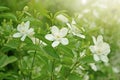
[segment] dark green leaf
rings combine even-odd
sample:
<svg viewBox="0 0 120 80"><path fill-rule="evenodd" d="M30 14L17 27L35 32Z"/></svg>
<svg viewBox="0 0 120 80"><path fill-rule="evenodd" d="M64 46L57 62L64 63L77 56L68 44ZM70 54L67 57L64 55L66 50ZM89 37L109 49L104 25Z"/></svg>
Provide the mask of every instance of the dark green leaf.
<svg viewBox="0 0 120 80"><path fill-rule="evenodd" d="M46 46L43 48L46 53L56 59L59 59L59 55L56 53L55 49L50 46Z"/></svg>
<svg viewBox="0 0 120 80"><path fill-rule="evenodd" d="M69 75L68 80L83 80L79 77L81 76L75 73L73 73Z"/></svg>
<svg viewBox="0 0 120 80"><path fill-rule="evenodd" d="M73 57L74 56L72 50L67 47L64 46L60 46L59 48L61 52L62 50L63 54L64 54L70 57Z"/></svg>
<svg viewBox="0 0 120 80"><path fill-rule="evenodd" d="M20 41L18 40L9 40L11 41L7 41L9 42L5 44L5 46L15 49L17 49L20 45Z"/></svg>
<svg viewBox="0 0 120 80"><path fill-rule="evenodd" d="M0 58L0 68L4 67L8 64L12 63L18 59L14 56L7 57L9 56L6 55L1 55Z"/></svg>
<svg viewBox="0 0 120 80"><path fill-rule="evenodd" d="M9 56L6 62L7 63L12 63L16 61L18 59L14 56L10 56L10 58Z"/></svg>

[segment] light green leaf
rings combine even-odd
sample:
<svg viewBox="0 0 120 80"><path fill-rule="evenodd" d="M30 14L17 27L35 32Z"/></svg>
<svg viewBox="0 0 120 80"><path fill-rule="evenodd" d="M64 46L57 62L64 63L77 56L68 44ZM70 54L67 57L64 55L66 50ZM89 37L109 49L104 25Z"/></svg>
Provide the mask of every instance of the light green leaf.
<svg viewBox="0 0 120 80"><path fill-rule="evenodd" d="M9 10L9 8L4 6L0 6L0 11L4 11Z"/></svg>
<svg viewBox="0 0 120 80"><path fill-rule="evenodd" d="M10 64L8 63L12 63L16 61L18 59L14 56L10 56L10 58L9 56L6 62L6 63Z"/></svg>

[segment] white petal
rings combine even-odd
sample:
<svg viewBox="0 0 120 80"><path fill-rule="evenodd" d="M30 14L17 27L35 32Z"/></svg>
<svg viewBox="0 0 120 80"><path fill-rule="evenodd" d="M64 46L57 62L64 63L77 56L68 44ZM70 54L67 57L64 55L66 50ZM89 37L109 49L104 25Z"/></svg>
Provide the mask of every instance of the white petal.
<svg viewBox="0 0 120 80"><path fill-rule="evenodd" d="M37 38L33 37L31 37L31 39L34 45L35 44L39 44L40 42L41 41Z"/></svg>
<svg viewBox="0 0 120 80"><path fill-rule="evenodd" d="M22 36L21 33L17 33L13 34L13 37L18 38L16 37L21 37Z"/></svg>
<svg viewBox="0 0 120 80"><path fill-rule="evenodd" d="M92 53L96 53L96 46L90 46L89 48Z"/></svg>
<svg viewBox="0 0 120 80"><path fill-rule="evenodd" d="M61 37L65 37L67 35L68 29L66 28L62 28L60 31L60 35Z"/></svg>
<svg viewBox="0 0 120 80"><path fill-rule="evenodd" d="M76 34L76 36L77 36L84 39L86 37L84 35L80 34Z"/></svg>
<svg viewBox="0 0 120 80"><path fill-rule="evenodd" d="M23 35L21 39L21 41L24 41L26 37L26 35Z"/></svg>
<svg viewBox="0 0 120 80"><path fill-rule="evenodd" d="M59 28L55 26L52 26L51 29L52 34L56 35L57 34L59 33Z"/></svg>
<svg viewBox="0 0 120 80"><path fill-rule="evenodd" d="M31 28L27 31L27 33L29 36L33 36L34 34L34 30L35 29Z"/></svg>
<svg viewBox="0 0 120 80"><path fill-rule="evenodd" d="M44 45L44 46L48 45L46 43L41 40L40 39L40 44Z"/></svg>
<svg viewBox="0 0 120 80"><path fill-rule="evenodd" d="M30 21L28 21L24 24L26 29L29 29L30 23Z"/></svg>
<svg viewBox="0 0 120 80"><path fill-rule="evenodd" d="M52 47L54 47L58 46L60 42L59 41L55 41L52 43Z"/></svg>
<svg viewBox="0 0 120 80"><path fill-rule="evenodd" d="M69 42L67 38L62 38L60 42L64 45L67 45Z"/></svg>
<svg viewBox="0 0 120 80"><path fill-rule="evenodd" d="M49 34L45 35L45 38L50 41L53 41L54 40L54 36L52 34Z"/></svg>
<svg viewBox="0 0 120 80"><path fill-rule="evenodd" d="M97 42L95 37L93 35L92 38L95 45Z"/></svg>
<svg viewBox="0 0 120 80"><path fill-rule="evenodd" d="M29 28L29 26L30 22L28 20L26 23L22 22L23 23L19 24L18 23L17 30L21 32L21 30L27 31Z"/></svg>
<svg viewBox="0 0 120 80"><path fill-rule="evenodd" d="M95 71L97 71L97 65L96 67L95 63L90 63L91 68Z"/></svg>
<svg viewBox="0 0 120 80"><path fill-rule="evenodd" d="M65 24L69 27L68 28L72 29L72 28L71 24L67 23Z"/></svg>
<svg viewBox="0 0 120 80"><path fill-rule="evenodd" d="M22 31L24 27L21 26L21 24L18 24L17 29L20 33L21 29Z"/></svg>
<svg viewBox="0 0 120 80"><path fill-rule="evenodd" d="M102 35L99 35L97 38L97 44L101 44L103 42L103 38Z"/></svg>
<svg viewBox="0 0 120 80"><path fill-rule="evenodd" d="M101 55L100 58L103 62L108 63L109 60L107 56L103 55Z"/></svg>
<svg viewBox="0 0 120 80"><path fill-rule="evenodd" d="M95 61L99 61L100 59L98 55L94 54L93 57Z"/></svg>
<svg viewBox="0 0 120 80"><path fill-rule="evenodd" d="M100 47L101 47L101 50L102 54L107 55L110 53L110 47L108 43L103 42Z"/></svg>

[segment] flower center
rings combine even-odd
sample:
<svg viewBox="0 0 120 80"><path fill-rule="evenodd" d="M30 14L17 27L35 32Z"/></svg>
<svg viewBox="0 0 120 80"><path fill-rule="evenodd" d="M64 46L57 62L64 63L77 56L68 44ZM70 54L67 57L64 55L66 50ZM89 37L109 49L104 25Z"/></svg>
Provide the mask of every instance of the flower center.
<svg viewBox="0 0 120 80"><path fill-rule="evenodd" d="M56 38L60 38L60 36L58 35L56 35Z"/></svg>
<svg viewBox="0 0 120 80"><path fill-rule="evenodd" d="M97 51L97 54L101 54L101 50L99 48Z"/></svg>

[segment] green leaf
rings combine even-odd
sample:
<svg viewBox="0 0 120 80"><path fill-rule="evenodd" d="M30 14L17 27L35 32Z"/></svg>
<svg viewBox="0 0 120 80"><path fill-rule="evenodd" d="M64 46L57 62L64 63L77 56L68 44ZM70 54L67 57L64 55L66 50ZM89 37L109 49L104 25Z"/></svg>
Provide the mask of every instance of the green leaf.
<svg viewBox="0 0 120 80"><path fill-rule="evenodd" d="M88 55L84 57L80 60L80 61L84 63L93 63L94 61L92 55Z"/></svg>
<svg viewBox="0 0 120 80"><path fill-rule="evenodd" d="M79 77L81 76L76 73L73 73L69 75L68 80L83 80Z"/></svg>
<svg viewBox="0 0 120 80"><path fill-rule="evenodd" d="M73 57L74 56L72 50L67 47L63 46L61 46L59 47L60 51L61 51L66 55L70 57Z"/></svg>
<svg viewBox="0 0 120 80"><path fill-rule="evenodd" d="M70 72L70 68L66 66L62 66L61 71L60 70L61 77L64 77L65 78L69 76Z"/></svg>
<svg viewBox="0 0 120 80"><path fill-rule="evenodd" d="M6 65L5 62L6 64L6 59L9 58L5 55L0 55L0 68L4 67Z"/></svg>
<svg viewBox="0 0 120 80"><path fill-rule="evenodd" d="M4 45L7 47L11 47L9 48L17 49L19 47L20 43L20 41L18 40L9 40L11 41L7 41L9 42Z"/></svg>
<svg viewBox="0 0 120 80"><path fill-rule="evenodd" d="M15 15L11 13L1 13L0 16L0 18L12 19L13 21L17 21L17 19Z"/></svg>
<svg viewBox="0 0 120 80"><path fill-rule="evenodd" d="M11 63L15 62L17 59L15 56L12 56L8 57L6 64L7 62L8 64Z"/></svg>
<svg viewBox="0 0 120 80"><path fill-rule="evenodd" d="M59 59L59 55L56 53L55 49L50 46L46 46L43 48L46 53L56 59Z"/></svg>
<svg viewBox="0 0 120 80"><path fill-rule="evenodd" d="M68 11L65 10L61 10L61 11L56 12L54 16L55 17L60 14L62 14L67 15L64 13Z"/></svg>
<svg viewBox="0 0 120 80"><path fill-rule="evenodd" d="M9 51L10 49L11 51L11 48L6 46L4 46L0 49L2 50L0 51L4 53Z"/></svg>
<svg viewBox="0 0 120 80"><path fill-rule="evenodd" d="M65 65L72 65L73 61L72 62L72 58L68 57L64 57L61 59L61 63Z"/></svg>
<svg viewBox="0 0 120 80"><path fill-rule="evenodd" d="M0 68L2 68L11 63L15 62L17 59L15 56L11 56L9 57L6 55L1 55L0 58Z"/></svg>
<svg viewBox="0 0 120 80"><path fill-rule="evenodd" d="M9 10L9 8L4 6L0 6L0 11L4 11Z"/></svg>

